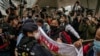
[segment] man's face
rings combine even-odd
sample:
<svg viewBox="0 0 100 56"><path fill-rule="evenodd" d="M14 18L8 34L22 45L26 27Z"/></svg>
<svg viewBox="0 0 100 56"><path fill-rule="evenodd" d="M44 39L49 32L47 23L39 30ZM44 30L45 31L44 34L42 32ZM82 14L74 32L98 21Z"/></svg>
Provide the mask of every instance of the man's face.
<svg viewBox="0 0 100 56"><path fill-rule="evenodd" d="M37 21L37 25L42 27L42 23L38 22Z"/></svg>
<svg viewBox="0 0 100 56"><path fill-rule="evenodd" d="M33 32L33 36L34 35L39 32L38 31L38 30L37 30Z"/></svg>
<svg viewBox="0 0 100 56"><path fill-rule="evenodd" d="M14 26L15 24L17 26L19 21L17 20L19 19L15 19L12 21Z"/></svg>
<svg viewBox="0 0 100 56"><path fill-rule="evenodd" d="M51 26L57 26L58 28L59 24L58 26L58 21L57 20L53 20L51 23Z"/></svg>
<svg viewBox="0 0 100 56"><path fill-rule="evenodd" d="M88 19L91 21L92 20L92 16L91 15L87 15Z"/></svg>
<svg viewBox="0 0 100 56"><path fill-rule="evenodd" d="M50 27L51 31L57 31L58 27L59 27L58 22L57 20L53 20L51 23Z"/></svg>
<svg viewBox="0 0 100 56"><path fill-rule="evenodd" d="M37 30L33 32L33 37L34 35L35 39L38 39L40 35L38 31L39 30Z"/></svg>
<svg viewBox="0 0 100 56"><path fill-rule="evenodd" d="M24 13L23 16L25 19L27 17L27 13Z"/></svg>

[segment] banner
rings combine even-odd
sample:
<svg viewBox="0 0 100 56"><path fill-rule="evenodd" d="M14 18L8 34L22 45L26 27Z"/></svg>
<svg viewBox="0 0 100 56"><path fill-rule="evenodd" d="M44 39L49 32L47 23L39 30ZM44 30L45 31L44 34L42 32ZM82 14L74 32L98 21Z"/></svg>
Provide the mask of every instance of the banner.
<svg viewBox="0 0 100 56"><path fill-rule="evenodd" d="M48 48L49 49L52 51L56 52L62 55L63 56L83 56L83 48L82 47L79 49L78 49L73 45L71 44L59 43L53 40L45 34L45 32L41 29L43 28L39 27L40 36L42 37L39 37L40 41L45 44Z"/></svg>

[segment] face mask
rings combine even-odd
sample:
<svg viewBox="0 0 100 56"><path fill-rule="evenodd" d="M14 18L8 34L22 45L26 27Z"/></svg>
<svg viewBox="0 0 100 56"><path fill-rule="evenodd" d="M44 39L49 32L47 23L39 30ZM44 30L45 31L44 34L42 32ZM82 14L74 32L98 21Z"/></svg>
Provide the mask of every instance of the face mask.
<svg viewBox="0 0 100 56"><path fill-rule="evenodd" d="M39 39L40 35L40 33L35 33L34 35L35 39Z"/></svg>
<svg viewBox="0 0 100 56"><path fill-rule="evenodd" d="M100 41L94 40L94 44L93 48L95 52L100 52Z"/></svg>
<svg viewBox="0 0 100 56"><path fill-rule="evenodd" d="M50 29L53 31L57 30L57 26L50 26Z"/></svg>

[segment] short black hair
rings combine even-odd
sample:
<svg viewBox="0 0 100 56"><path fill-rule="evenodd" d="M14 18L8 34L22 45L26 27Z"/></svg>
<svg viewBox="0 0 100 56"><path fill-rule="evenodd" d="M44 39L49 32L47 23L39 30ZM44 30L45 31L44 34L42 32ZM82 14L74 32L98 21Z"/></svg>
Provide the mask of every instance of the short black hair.
<svg viewBox="0 0 100 56"><path fill-rule="evenodd" d="M30 22L34 23L34 20L32 19L28 19L22 23L25 23L23 24Z"/></svg>
<svg viewBox="0 0 100 56"><path fill-rule="evenodd" d="M57 39L58 37L59 39L59 34L53 34L55 35L51 36L52 39L56 41Z"/></svg>
<svg viewBox="0 0 100 56"><path fill-rule="evenodd" d="M43 19L37 19L37 23L38 22L42 24L44 24L44 23Z"/></svg>
<svg viewBox="0 0 100 56"><path fill-rule="evenodd" d="M52 16L48 15L46 15L46 18L52 18Z"/></svg>
<svg viewBox="0 0 100 56"><path fill-rule="evenodd" d="M81 2L77 1L75 2L78 4Z"/></svg>
<svg viewBox="0 0 100 56"><path fill-rule="evenodd" d="M90 15L93 16L93 10L89 9L87 9L86 14L86 15Z"/></svg>
<svg viewBox="0 0 100 56"><path fill-rule="evenodd" d="M67 18L67 15L63 14L59 17L61 18L62 16L66 18Z"/></svg>
<svg viewBox="0 0 100 56"><path fill-rule="evenodd" d="M9 15L8 18L7 22L9 23L13 20L16 19L18 19L18 16L14 15Z"/></svg>

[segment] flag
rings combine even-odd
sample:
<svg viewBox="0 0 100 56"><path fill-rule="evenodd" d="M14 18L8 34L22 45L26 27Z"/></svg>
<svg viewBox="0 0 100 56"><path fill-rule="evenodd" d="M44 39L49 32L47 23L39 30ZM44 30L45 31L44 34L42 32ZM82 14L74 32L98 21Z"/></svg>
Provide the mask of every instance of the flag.
<svg viewBox="0 0 100 56"><path fill-rule="evenodd" d="M79 49L77 49L74 45L70 44L60 43L58 43L50 38L50 37L47 36L41 27L39 27L39 29L40 37L37 39L41 40L39 41L45 44L48 48L50 50L57 53L61 54L63 56L83 56L83 48L82 47Z"/></svg>

